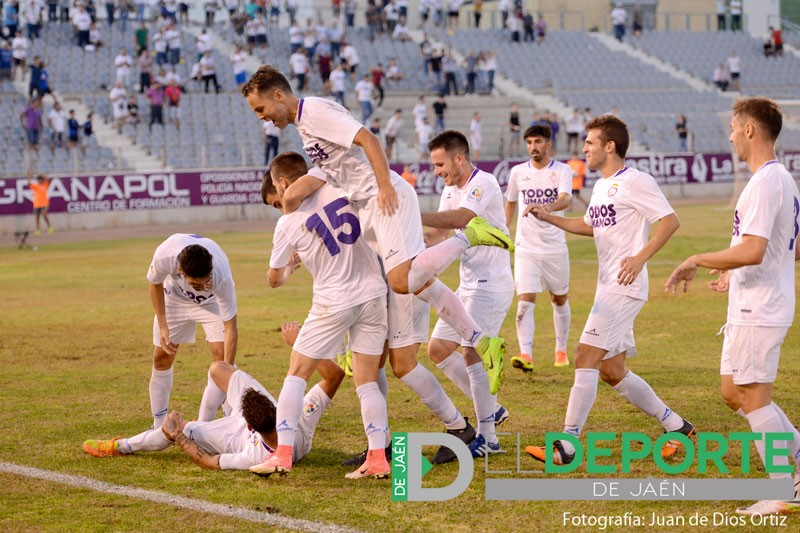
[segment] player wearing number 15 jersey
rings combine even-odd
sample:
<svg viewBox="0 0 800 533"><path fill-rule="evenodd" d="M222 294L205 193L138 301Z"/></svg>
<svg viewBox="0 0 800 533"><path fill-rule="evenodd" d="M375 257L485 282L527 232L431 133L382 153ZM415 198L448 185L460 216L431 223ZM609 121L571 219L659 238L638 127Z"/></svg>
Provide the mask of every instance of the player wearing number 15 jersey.
<svg viewBox="0 0 800 533"><path fill-rule="evenodd" d="M298 209L281 217L276 226L268 276L271 287L282 286L291 270L294 251L314 279L312 307L293 346L289 371L280 394L276 416L278 449L267 461L249 470L262 475L277 473L284 475L293 469L292 455L296 432L303 408L303 396L307 382L321 360L334 358L345 334L349 335L349 346L353 353L353 368L356 390L361 402L362 417L368 442L368 451L365 463L346 477L387 477L390 471L384 452L388 430L387 404L377 384L379 365L387 334L386 285L381 274L377 257L364 241L360 222L355 211L341 190L327 185L318 189L302 202ZM299 177L312 173L322 173L319 169L308 170L304 158L296 152L285 152L275 157L270 166L271 180L278 198L274 205L279 206L285 189ZM265 176L265 201L270 186Z"/></svg>
<svg viewBox="0 0 800 533"><path fill-rule="evenodd" d="M781 347L792 323L795 309L795 263L800 257L797 240L800 232L800 193L790 173L776 158L775 144L782 127L782 114L776 103L766 98L746 98L734 103L730 140L739 159L745 161L753 174L739 198L734 212L732 236L729 249L695 255L683 262L668 279L665 289L676 291L681 281L685 282L684 291L696 275L698 267L711 268L721 273L720 278L708 284L712 290L729 293L727 320L720 367L722 396L727 406L745 417L754 433L785 433L793 437L776 442L778 448L789 448L789 462L794 470L795 492L791 500L763 500L735 512L746 515L784 514L800 512L800 433L771 397L779 363ZM761 459L766 465L764 439L755 443ZM789 473L773 473L771 478L789 478ZM780 457L773 464L787 465L787 457Z"/></svg>

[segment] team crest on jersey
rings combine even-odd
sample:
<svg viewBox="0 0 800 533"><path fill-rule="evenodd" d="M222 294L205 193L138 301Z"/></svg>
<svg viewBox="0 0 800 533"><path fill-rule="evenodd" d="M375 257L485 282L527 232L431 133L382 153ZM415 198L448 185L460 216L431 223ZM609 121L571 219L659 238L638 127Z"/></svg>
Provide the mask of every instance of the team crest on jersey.
<svg viewBox="0 0 800 533"><path fill-rule="evenodd" d="M615 195L618 191L618 184L614 183L609 189L608 192L608 196L611 197Z"/></svg>
<svg viewBox="0 0 800 533"><path fill-rule="evenodd" d="M308 402L304 407L304 415L307 416L311 416L312 414L318 410L319 406L313 402Z"/></svg>
<svg viewBox="0 0 800 533"><path fill-rule="evenodd" d="M316 164L320 161L328 159L329 157L325 150L321 147L319 143L315 143L314 146L304 147L307 154L312 161L312 163Z"/></svg>
<svg viewBox="0 0 800 533"><path fill-rule="evenodd" d="M258 446L260 442L260 439L258 435L254 432L252 432L249 441L250 439L250 444L254 446Z"/></svg>
<svg viewBox="0 0 800 533"><path fill-rule="evenodd" d="M557 179L557 176L555 172L552 172L550 175L550 180L552 183L556 183Z"/></svg>
<svg viewBox="0 0 800 533"><path fill-rule="evenodd" d="M469 193L467 199L469 201L476 202L480 202L483 193L481 188L479 187L474 187Z"/></svg>

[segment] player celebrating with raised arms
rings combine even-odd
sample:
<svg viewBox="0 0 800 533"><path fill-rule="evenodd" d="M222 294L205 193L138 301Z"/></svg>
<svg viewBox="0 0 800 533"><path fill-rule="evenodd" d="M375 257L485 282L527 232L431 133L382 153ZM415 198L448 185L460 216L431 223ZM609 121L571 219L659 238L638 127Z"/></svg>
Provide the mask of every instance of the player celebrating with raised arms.
<svg viewBox="0 0 800 533"><path fill-rule="evenodd" d="M775 102L766 98L745 98L734 103L730 140L739 159L745 161L753 174L738 199L734 213L732 236L729 249L694 255L677 267L666 282L666 290L676 292L682 281L686 292L690 281L695 278L699 267L713 269L721 276L710 284L710 288L719 292L728 291L728 310L720 368L722 397L727 406L747 419L753 432L760 434L783 433L792 435L791 441L776 441L776 448L788 448L795 464L795 491L792 501L763 500L735 512L747 515L784 514L800 512L800 434L778 405L772 402L772 387L777 375L781 346L793 321L795 306L795 263L800 257L797 240L800 232L800 193L791 175L776 157L775 144L782 127L782 112ZM765 464L765 443L763 439L754 442L761 459ZM786 466L788 458L776 453L773 464ZM786 478L789 473L770 473L770 478Z"/></svg>
<svg viewBox="0 0 800 533"><path fill-rule="evenodd" d="M364 241L358 217L341 190L327 185L315 191L294 211L283 215L276 224L268 279L272 287L282 286L293 268L292 254L296 253L314 280L312 307L293 347L289 370L279 397L277 412L277 451L263 463L252 467L250 471L263 475L277 473L285 475L292 470L295 436L303 409L303 396L307 382L321 361L334 358L345 334L349 334L349 346L353 353L353 372L368 444L365 464L345 476L353 479L365 477L385 478L391 473L384 451L388 437L388 419L386 401L376 381L387 334L386 286L377 257ZM302 155L294 152L283 152L272 161L269 174L265 175L262 195L265 200L280 208L287 187L309 172L323 174L319 169L309 170ZM273 186L277 195L269 194Z"/></svg>
<svg viewBox="0 0 800 533"><path fill-rule="evenodd" d="M260 119L272 121L281 129L293 124L298 128L307 155L326 173L323 177L303 176L286 190L283 200L285 210L290 213L305 198L328 181L344 190L358 210L366 239L381 258L391 290L389 294L389 340L390 360L394 374L410 387L445 423L448 431L461 432L462 440L471 440L470 428L462 417L455 416L455 410L435 377L415 360L419 345L428 339L428 311L423 301L433 306L439 314L461 337L474 345L489 373L491 390L496 393L502 376L504 344L502 339L486 335L469 315L456 295L435 277L473 245L491 245L513 250L513 243L506 234L477 217L471 220L465 231L432 248L425 249L418 201L415 190L389 168L385 153L378 139L337 103L325 99L312 97L297 99L284 75L271 66L263 65L241 89L251 108Z"/></svg>
<svg viewBox="0 0 800 533"><path fill-rule="evenodd" d="M579 437L597 396L598 377L616 389L622 397L642 411L658 420L666 432L679 432L688 436L694 434L694 427L665 405L646 381L626 368L626 358L636 354L633 331L634 320L648 299L648 279L646 262L664 246L680 225L677 217L652 176L626 166L624 161L629 143L629 132L624 122L612 115L603 115L586 124L587 137L583 149L589 169L600 171L602 178L596 182L586 215L582 219L553 215L542 205L534 205L530 211L534 217L571 233L593 237L598 253L598 270L597 289L592 309L580 339L575 358L575 376L565 416L564 432ZM524 450L538 460L545 461L545 453L552 453L553 464L567 464L573 461L575 452L573 445L567 440L556 440L552 451L540 446L529 446ZM680 448L680 441L669 440L662 449L662 456L671 456ZM658 221L658 225L652 237L648 238L651 224Z"/></svg>
<svg viewBox="0 0 800 533"><path fill-rule="evenodd" d="M549 289L552 303L556 340L554 366L568 366L567 341L571 320L571 312L567 297L570 273L569 255L564 230L527 215L534 205L540 205L555 216L562 216L571 204L571 186L572 172L569 166L550 158L552 132L549 125L537 125L528 128L523 135L531 160L513 167L510 173L505 203L506 224L510 225L519 204L515 241L516 245L514 271L518 300L516 325L520 354L511 358L512 366L530 372L533 368L534 311L536 294Z"/></svg>

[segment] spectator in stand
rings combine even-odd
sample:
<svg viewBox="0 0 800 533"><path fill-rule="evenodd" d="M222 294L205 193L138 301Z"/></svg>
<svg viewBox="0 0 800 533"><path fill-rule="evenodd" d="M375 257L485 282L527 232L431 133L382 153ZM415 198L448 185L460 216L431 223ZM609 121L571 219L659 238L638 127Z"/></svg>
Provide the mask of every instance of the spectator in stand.
<svg viewBox="0 0 800 533"><path fill-rule="evenodd" d="M230 56L230 60L232 67L236 85L240 89L247 80L246 62L246 58L245 54L239 45L235 45L234 53Z"/></svg>
<svg viewBox="0 0 800 533"><path fill-rule="evenodd" d="M26 22L26 26L28 37L31 41L40 37L41 23L43 12L45 6L43 0L30 0L25 6L22 11L22 15Z"/></svg>
<svg viewBox="0 0 800 533"><path fill-rule="evenodd" d="M453 35L455 31L458 27L459 17L459 11L463 3L463 0L447 0L448 6L448 34Z"/></svg>
<svg viewBox="0 0 800 533"><path fill-rule="evenodd" d="M119 0L119 6L120 32L125 33L127 29L127 25L129 18L129 0Z"/></svg>
<svg viewBox="0 0 800 533"><path fill-rule="evenodd" d="M378 93L378 109L381 110L384 99L384 93L383 80L386 76L386 72L385 72L381 63L378 63L376 67L370 69L370 73L372 77L372 83L374 87Z"/></svg>
<svg viewBox="0 0 800 533"><path fill-rule="evenodd" d="M127 104L127 117L124 122L131 125L135 128L134 129L138 128L138 124L141 123L141 118L139 113L139 109L138 102L135 96L131 95L128 99Z"/></svg>
<svg viewBox="0 0 800 533"><path fill-rule="evenodd" d="M48 16L47 21L53 23L58 21L58 0L47 0Z"/></svg>
<svg viewBox="0 0 800 533"><path fill-rule="evenodd" d="M181 25L189 25L189 7L190 9L189 0L183 1L178 3L178 19Z"/></svg>
<svg viewBox="0 0 800 533"><path fill-rule="evenodd" d="M546 112L544 117L548 124L551 129L551 142L550 157L553 158L557 153L557 145L558 133L560 129L560 120L557 114L548 112Z"/></svg>
<svg viewBox="0 0 800 533"><path fill-rule="evenodd" d="M59 22L63 24L69 23L70 21L69 8L70 10L71 0L59 0L59 4L60 12L59 10L60 17Z"/></svg>
<svg viewBox="0 0 800 533"><path fill-rule="evenodd" d="M406 24L402 21L399 21L395 26L393 30L391 35L393 40L400 42L407 42L412 40Z"/></svg>
<svg viewBox="0 0 800 533"><path fill-rule="evenodd" d="M383 139L381 129L381 123L380 118L376 117L373 120L371 125L369 129L370 132L383 143Z"/></svg>
<svg viewBox="0 0 800 533"><path fill-rule="evenodd" d="M151 130L153 124L157 123L163 126L164 125L163 116L163 106L165 97L163 88L158 82L154 82L152 86L146 91L145 95L148 99L150 103L150 117L148 126Z"/></svg>
<svg viewBox="0 0 800 533"><path fill-rule="evenodd" d="M742 27L741 25L742 7L742 0L730 0L731 26L731 31L741 31Z"/></svg>
<svg viewBox="0 0 800 533"><path fill-rule="evenodd" d="M355 15L357 8L357 0L344 0L344 11L346 23L347 28L354 28L354 23Z"/></svg>
<svg viewBox="0 0 800 533"><path fill-rule="evenodd" d="M148 50L149 32L146 25L143 21L139 26L134 32L134 36L137 58L143 50Z"/></svg>
<svg viewBox="0 0 800 533"><path fill-rule="evenodd" d="M7 30L8 39L10 39L17 35L19 24L19 3L15 0L5 5L3 9L3 25Z"/></svg>
<svg viewBox="0 0 800 533"><path fill-rule="evenodd" d="M396 59L392 58L390 60L386 76L388 80L392 81L397 82L401 81L405 77L400 70Z"/></svg>
<svg viewBox="0 0 800 533"><path fill-rule="evenodd" d="M216 94L220 93L220 87L216 76L215 61L211 51L206 51L200 62L200 72L204 85L204 91L207 95L209 91L209 82L213 82Z"/></svg>
<svg viewBox="0 0 800 533"><path fill-rule="evenodd" d="M128 116L128 107L127 103L128 93L121 81L117 80L114 87L110 91L109 96L113 113L113 117L114 121L113 126L119 133Z"/></svg>
<svg viewBox="0 0 800 533"><path fill-rule="evenodd" d="M456 62L452 55L452 51L448 51L442 60L442 64L445 75L445 94L450 95L452 86L452 95L458 96L459 94L457 78L456 76L457 66Z"/></svg>
<svg viewBox="0 0 800 533"><path fill-rule="evenodd" d="M715 85L722 91L726 91L729 85L729 81L727 71L724 64L720 63L715 69L712 76L712 80Z"/></svg>
<svg viewBox="0 0 800 533"><path fill-rule="evenodd" d="M573 201L571 205L575 206L574 199L579 201L584 204L584 208L588 208L588 203L579 195L585 184L586 167L584 161L578 157L578 150L572 150L572 158L566 163L572 169L572 197Z"/></svg>
<svg viewBox="0 0 800 533"><path fill-rule="evenodd" d="M206 0L205 5L205 27L211 27L214 25L214 21L217 10L219 10L221 6L217 0Z"/></svg>
<svg viewBox="0 0 800 533"><path fill-rule="evenodd" d="M529 11L525 11L522 18L523 34L523 42L535 42L534 23L535 25L533 16Z"/></svg>
<svg viewBox="0 0 800 533"><path fill-rule="evenodd" d="M497 60L494 51L490 50L485 53L484 58L484 68L486 72L487 76L488 92L493 95L495 94L494 85L494 78L497 67Z"/></svg>
<svg viewBox="0 0 800 533"><path fill-rule="evenodd" d="M180 75L177 72L176 67L173 67L170 71L166 73L164 77L164 81L159 81L163 88L169 85L174 81L177 84L181 91L181 92L185 92Z"/></svg>
<svg viewBox="0 0 800 533"><path fill-rule="evenodd" d="M480 153L482 142L482 129L480 112L475 111L470 124L470 134L469 141L471 153L471 160L477 162L480 158Z"/></svg>
<svg viewBox="0 0 800 533"><path fill-rule="evenodd" d="M83 132L82 142L81 144L81 148L85 153L85 148L91 144L93 140L93 113L89 112L87 115L86 121L80 126Z"/></svg>
<svg viewBox="0 0 800 533"><path fill-rule="evenodd" d="M641 37L643 30L643 23L644 13L639 3L635 4L635 5L632 17L632 21L633 35L636 37Z"/></svg>
<svg viewBox="0 0 800 533"><path fill-rule="evenodd" d="M507 27L507 21L509 17L509 13L511 5L511 0L499 0L498 5L498 9L501 15L501 28Z"/></svg>
<svg viewBox="0 0 800 533"><path fill-rule="evenodd" d="M546 36L547 28L547 24L544 18L543 14L539 13L535 26L536 31L537 41L541 45L544 41Z"/></svg>
<svg viewBox="0 0 800 533"><path fill-rule="evenodd" d="M465 60L465 69L466 79L465 94L474 94L476 91L476 72L478 61L477 55L471 49Z"/></svg>
<svg viewBox="0 0 800 533"><path fill-rule="evenodd" d="M44 67L44 65L39 55L33 57L33 64L30 65L30 75L28 91L28 96L33 97L42 98L40 91L41 74Z"/></svg>
<svg viewBox="0 0 800 533"><path fill-rule="evenodd" d="M300 93L306 90L306 80L309 69L309 63L304 48L299 48L289 57L289 64L293 74L293 76L297 81L297 88Z"/></svg>
<svg viewBox="0 0 800 533"><path fill-rule="evenodd" d="M177 0L163 0L163 5L162 9L167 18L171 21L173 25L177 25L177 20L178 4Z"/></svg>
<svg viewBox="0 0 800 533"><path fill-rule="evenodd" d="M393 159L393 150L395 143L399 137L402 126L402 110L398 108L394 113L387 121L384 132L385 132L385 149L388 161Z"/></svg>
<svg viewBox="0 0 800 533"><path fill-rule="evenodd" d="M399 12L395 3L394 0L388 0L384 6L384 15L386 23L387 33L393 36L395 28L399 22L400 17Z"/></svg>
<svg viewBox="0 0 800 533"><path fill-rule="evenodd" d="M405 164L401 177L410 185L416 189L416 185L417 179L416 175L412 172L410 164Z"/></svg>
<svg viewBox="0 0 800 533"><path fill-rule="evenodd" d="M622 42L625 34L625 25L627 18L627 13L621 2L616 2L616 7L612 10L610 15L614 33L614 37L619 41Z"/></svg>
<svg viewBox="0 0 800 533"><path fill-rule="evenodd" d="M25 129L28 142L28 146L29 150L37 150L42 124L42 119L41 100L37 98L31 98L26 108L20 115L20 120L24 129Z"/></svg>
<svg viewBox="0 0 800 533"><path fill-rule="evenodd" d="M153 48L156 54L154 63L160 67L168 62L168 52L167 54L168 46L163 30L158 30L153 37Z"/></svg>
<svg viewBox="0 0 800 533"><path fill-rule="evenodd" d="M13 62L12 51L9 42L4 40L0 44L0 82L13 80L12 74Z"/></svg>
<svg viewBox="0 0 800 533"><path fill-rule="evenodd" d="M83 48L90 43L90 27L93 22L91 16L82 4L78 4L72 19L72 23L77 33L77 43L79 47Z"/></svg>
<svg viewBox="0 0 800 533"><path fill-rule="evenodd" d="M115 20L115 16L116 6L114 0L107 0L104 2L106 11L106 16L109 26L112 26Z"/></svg>
<svg viewBox="0 0 800 533"><path fill-rule="evenodd" d="M783 54L783 46L782 31L780 27L776 28L770 26L769 30L770 32L770 38L772 45L773 53L774 57L776 57Z"/></svg>
<svg viewBox="0 0 800 533"><path fill-rule="evenodd" d="M523 24L523 20L512 13L506 20L506 26L510 33L510 38L511 42L520 42L520 35L522 30Z"/></svg>
<svg viewBox="0 0 800 533"><path fill-rule="evenodd" d="M65 118L61 109L60 103L56 101L47 115L47 121L51 133L50 144L51 152L54 152L56 148L63 148L63 139L65 128Z"/></svg>
<svg viewBox="0 0 800 533"><path fill-rule="evenodd" d="M717 27L718 31L724 31L726 28L726 0L715 0L718 26Z"/></svg>
<svg viewBox="0 0 800 533"><path fill-rule="evenodd" d="M474 28L480 29L480 24L482 16L483 4L483 0L474 0L473 3L474 25Z"/></svg>
<svg viewBox="0 0 800 533"><path fill-rule="evenodd" d="M366 125L369 118L373 114L372 94L374 87L373 83L370 80L369 74L365 74L361 80L354 87L362 113L362 124Z"/></svg>
<svg viewBox="0 0 800 533"><path fill-rule="evenodd" d="M262 121L262 126L265 142L265 166L269 166L272 159L279 153L279 149L281 130L275 126L275 124L271 121Z"/></svg>
<svg viewBox="0 0 800 533"><path fill-rule="evenodd" d="M163 67L159 69L157 74L153 77L151 81L157 81L160 85L164 86L168 84L168 75L165 69Z"/></svg>
<svg viewBox="0 0 800 533"><path fill-rule="evenodd" d="M181 55L181 32L175 27L177 26L170 24L164 33L164 38L167 40L169 63L173 66L180 63Z"/></svg>
<svg viewBox="0 0 800 533"><path fill-rule="evenodd" d="M416 130L419 154L420 161L425 161L429 159L430 153L428 146L433 134L433 129L428 122L428 117L424 116L420 122L416 126Z"/></svg>
<svg viewBox="0 0 800 533"><path fill-rule="evenodd" d="M178 80L173 78L170 81L164 92L165 100L168 107L168 119L171 120L178 130L180 127L180 111L181 89Z"/></svg>
<svg viewBox="0 0 800 533"><path fill-rule="evenodd" d="M77 147L79 143L80 124L76 118L75 111L70 109L69 113L69 117L67 123L68 143L68 147L71 149Z"/></svg>
<svg viewBox="0 0 800 533"><path fill-rule="evenodd" d="M128 53L126 48L121 48L120 53L115 57L116 76L116 80L121 82L126 88L130 86L131 82L131 70L134 64L134 60Z"/></svg>
<svg viewBox="0 0 800 533"><path fill-rule="evenodd" d="M570 152L576 151L580 148L579 143L579 136L584 130L584 119L576 108L570 117L566 120L565 125L568 141L567 150Z"/></svg>
<svg viewBox="0 0 800 533"><path fill-rule="evenodd" d="M202 58L206 51L209 51L213 49L211 42L211 36L207 32L205 28L203 28L199 35L195 36L196 56L196 60L198 61Z"/></svg>
<svg viewBox="0 0 800 533"><path fill-rule="evenodd" d="M33 205L36 225L34 235L38 237L41 233L40 226L40 218L43 216L47 226L47 234L54 232L48 216L49 203L48 190L50 183L50 179L43 175L38 175L36 181L32 180L32 174L29 173L28 177L29 187L33 193Z"/></svg>
<svg viewBox="0 0 800 533"><path fill-rule="evenodd" d="M679 152L688 152L688 146L687 142L688 136L687 121L685 115L680 115L677 123L676 124L676 131L678 136L679 144Z"/></svg>
<svg viewBox="0 0 800 533"><path fill-rule="evenodd" d="M322 41L317 48L317 61L319 74L322 81L323 85L329 85L329 81L332 69L333 63L331 56L330 47L327 41Z"/></svg>
<svg viewBox="0 0 800 533"><path fill-rule="evenodd" d="M141 24L145 20L144 16L146 7L148 0L134 0L136 8L136 22Z"/></svg>
<svg viewBox="0 0 800 533"><path fill-rule="evenodd" d="M137 59L137 66L139 70L139 79L140 93L142 93L151 86L153 62L148 50L142 50Z"/></svg>
<svg viewBox="0 0 800 533"><path fill-rule="evenodd" d="M427 35L428 34L423 33L423 39L419 46L420 52L422 56L423 62L423 70L426 74L431 72L431 61L433 50L432 46Z"/></svg>
<svg viewBox="0 0 800 533"><path fill-rule="evenodd" d="M265 49L268 45L268 24L266 18L262 13L258 13L255 18L255 38L256 44L261 50Z"/></svg>
<svg viewBox="0 0 800 533"><path fill-rule="evenodd" d="M727 69L730 74L731 84L731 88L736 91L740 90L741 62L735 51L730 54L727 60Z"/></svg>
<svg viewBox="0 0 800 533"><path fill-rule="evenodd" d="M521 127L518 106L515 102L512 102L508 120L509 136L509 157L520 157L521 153Z"/></svg>
<svg viewBox="0 0 800 533"><path fill-rule="evenodd" d="M445 113L448 106L445 100L445 95L439 95L437 101L432 105L436 121L435 122L435 133L438 134L446 129L445 122Z"/></svg>
<svg viewBox="0 0 800 533"><path fill-rule="evenodd" d="M285 10L290 20L290 25L295 24L296 20L297 4L297 0L284 0L285 4Z"/></svg>
<svg viewBox="0 0 800 533"><path fill-rule="evenodd" d="M166 13L162 11L156 20L155 24L157 30L167 31L166 30L172 23Z"/></svg>
<svg viewBox="0 0 800 533"><path fill-rule="evenodd" d="M331 56L334 61L338 61L340 57L341 53L342 42L344 37L344 24L341 16L336 18L332 21L328 32L328 36L331 47Z"/></svg>
<svg viewBox="0 0 800 533"><path fill-rule="evenodd" d="M255 18L251 18L247 20L245 25L246 41L247 52L252 53L257 43L258 23ZM293 43L291 47L292 52L293 54L296 48Z"/></svg>
<svg viewBox="0 0 800 533"><path fill-rule="evenodd" d="M16 79L16 72L21 70L21 78L23 82L26 77L26 62L29 45L28 39L24 37L21 31L16 31L15 37L11 40L12 58L12 79Z"/></svg>
<svg viewBox="0 0 800 533"><path fill-rule="evenodd" d="M289 29L290 54L294 54L297 50L303 46L304 39L303 35L303 31L300 27L296 20L292 22L292 23Z"/></svg>
<svg viewBox="0 0 800 533"><path fill-rule="evenodd" d="M414 117L415 125L415 129L418 129L420 124L422 123L422 119L428 117L428 109L426 104L424 95L420 95L417 102L413 108L412 113Z"/></svg>
<svg viewBox="0 0 800 533"><path fill-rule="evenodd" d="M47 71L45 63L41 61L41 68L39 84L39 98L43 99L46 94L52 95L52 89L50 85L49 79L49 72Z"/></svg>
<svg viewBox="0 0 800 533"><path fill-rule="evenodd" d="M330 76L330 80L331 90L334 95L337 102L341 105L346 108L345 99L346 80L345 67L343 63L339 63Z"/></svg>
<svg viewBox="0 0 800 533"><path fill-rule="evenodd" d="M84 49L89 50L96 50L103 46L104 42L102 40L100 31L96 24L92 23L90 27L89 38L89 45Z"/></svg>
<svg viewBox="0 0 800 533"><path fill-rule="evenodd" d="M431 55L430 64L430 71L433 73L435 80L432 90L437 93L443 94L444 88L442 81L443 55L443 51L438 50L434 50Z"/></svg>
<svg viewBox="0 0 800 533"><path fill-rule="evenodd" d="M281 0L269 0L270 8L270 14L269 23L271 27L278 27L279 23L280 15L280 8ZM236 1L238 4L238 0L233 0Z"/></svg>
<svg viewBox="0 0 800 533"><path fill-rule="evenodd" d="M357 69L360 62L359 54L356 49L352 44L342 41L343 46L342 53L342 57L347 65L351 81L355 81Z"/></svg>

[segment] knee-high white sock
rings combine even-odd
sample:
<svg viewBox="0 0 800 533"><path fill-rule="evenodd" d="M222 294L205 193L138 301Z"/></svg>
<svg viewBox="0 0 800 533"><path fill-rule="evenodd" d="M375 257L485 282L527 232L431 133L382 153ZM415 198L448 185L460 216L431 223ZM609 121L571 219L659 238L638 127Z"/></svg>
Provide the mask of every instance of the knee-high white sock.
<svg viewBox="0 0 800 533"><path fill-rule="evenodd" d="M470 383L470 379L467 373L467 367L463 357L460 353L455 352L435 366L439 367L448 377L468 398L472 398L472 393Z"/></svg>
<svg viewBox="0 0 800 533"><path fill-rule="evenodd" d="M380 368L378 371L377 384L385 400L388 399L388 383L385 368Z"/></svg>
<svg viewBox="0 0 800 533"><path fill-rule="evenodd" d="M481 329L470 316L467 312L462 302L455 293L439 280L435 279L433 283L417 296L434 307L441 318L456 331L461 338L475 345L483 335Z"/></svg>
<svg viewBox="0 0 800 533"><path fill-rule="evenodd" d="M645 413L657 419L666 431L675 431L681 428L683 424L683 419L666 406L666 405L655 393L649 384L636 374L629 370L620 382L613 387L622 397Z"/></svg>
<svg viewBox="0 0 800 533"><path fill-rule="evenodd" d="M388 419L386 402L381 393L376 382L370 382L357 387L356 391L360 400L362 418L368 442L368 450L381 450L385 448L386 444L386 436L388 433Z"/></svg>
<svg viewBox="0 0 800 533"><path fill-rule="evenodd" d="M167 439L160 427L156 429L151 429L129 438L117 440L119 453L128 454L144 451L161 451L166 449L173 443Z"/></svg>
<svg viewBox="0 0 800 533"><path fill-rule="evenodd" d="M169 398L173 382L173 368L161 371L152 368L151 377L149 388L151 410L154 421L153 428L156 429L160 428L168 412Z"/></svg>
<svg viewBox="0 0 800 533"><path fill-rule="evenodd" d="M535 331L535 324L534 315L535 303L523 301L518 301L518 305L516 319L516 328L520 353L527 354L532 356L532 351L533 339Z"/></svg>
<svg viewBox="0 0 800 533"><path fill-rule="evenodd" d="M567 343L571 320L571 311L569 301L560 306L553 304L553 317L556 340L556 351L566 352L567 348Z"/></svg>
<svg viewBox="0 0 800 533"><path fill-rule="evenodd" d="M477 363L467 367L466 370L469 377L472 396L478 422L478 433L482 435L487 442L493 443L497 441L495 430L495 397L490 392L489 379L486 371L481 363Z"/></svg>
<svg viewBox="0 0 800 533"><path fill-rule="evenodd" d="M581 368L575 370L574 384L571 388L567 410L565 418L564 432L579 436L591 410L596 398L599 375L599 371L595 369L589 369ZM562 444L567 452L574 453L574 447L567 441L562 441Z"/></svg>
<svg viewBox="0 0 800 533"><path fill-rule="evenodd" d="M467 238L459 234L448 239L439 244L426 249L413 259L408 276L408 288L410 293L416 292L429 280L442 272L454 261L460 257L470 247Z"/></svg>
<svg viewBox="0 0 800 533"><path fill-rule="evenodd" d="M765 433L776 433L785 431L781 418L774 407L774 404L770 404L745 414L753 432L762 434ZM762 463L766 465L765 458L765 443L763 438L754 442ZM778 465L788 465L788 458L784 456L776 456L773 460L773 464ZM792 477L787 473L770 473L769 476L774 479ZM776 449L787 447L787 441L775 441L774 445Z"/></svg>
<svg viewBox="0 0 800 533"><path fill-rule="evenodd" d="M210 421L215 419L217 411L226 399L226 393L220 389L214 381L209 372L207 385L204 391L201 402L198 417L198 421Z"/></svg>
<svg viewBox="0 0 800 533"><path fill-rule="evenodd" d="M796 464L800 461L800 433L797 429L791 422L779 406L772 401L772 406L779 417L783 426L783 432L791 433L793 437L791 441L788 441L788 445L790 452L790 458L792 458ZM796 468L800 468L797 465Z"/></svg>
<svg viewBox="0 0 800 533"><path fill-rule="evenodd" d="M413 390L427 407L446 425L447 429L463 429L465 425L463 417L431 372L418 363L413 370L400 379Z"/></svg>
<svg viewBox="0 0 800 533"><path fill-rule="evenodd" d="M304 379L296 376L287 376L284 381L279 397L276 413L276 428L279 446L294 446L295 431L299 423L302 411L304 394L307 383Z"/></svg>

